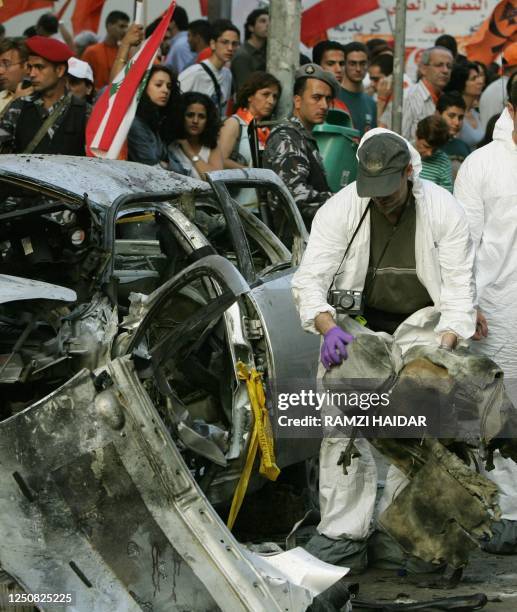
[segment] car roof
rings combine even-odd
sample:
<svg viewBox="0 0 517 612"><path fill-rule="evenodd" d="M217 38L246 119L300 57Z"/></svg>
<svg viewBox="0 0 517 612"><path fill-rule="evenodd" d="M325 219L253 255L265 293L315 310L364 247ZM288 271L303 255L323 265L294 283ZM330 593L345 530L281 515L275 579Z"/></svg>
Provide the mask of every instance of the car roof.
<svg viewBox="0 0 517 612"><path fill-rule="evenodd" d="M178 194L191 191L202 192L211 191L208 183L172 172L159 167L124 161L61 155L27 155L5 154L0 156L0 178L4 177L21 178L30 182L49 185L61 192L82 198L86 194L91 201L101 205L109 206L119 195L143 192L174 192Z"/></svg>

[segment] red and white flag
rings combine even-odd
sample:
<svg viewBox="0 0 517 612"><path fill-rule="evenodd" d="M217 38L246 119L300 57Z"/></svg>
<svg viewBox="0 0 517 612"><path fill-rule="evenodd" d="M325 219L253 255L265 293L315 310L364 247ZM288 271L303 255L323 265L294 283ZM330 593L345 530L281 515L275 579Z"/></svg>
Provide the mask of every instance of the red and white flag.
<svg viewBox="0 0 517 612"><path fill-rule="evenodd" d="M124 143L135 115L138 104L147 84L148 73L154 62L161 43L165 35L175 8L175 0L173 0L159 25L134 56L106 89L93 108L86 130L87 155L111 159L117 159Z"/></svg>
<svg viewBox="0 0 517 612"><path fill-rule="evenodd" d="M53 0L0 0L0 24L20 14L42 8L52 8L54 3Z"/></svg>
<svg viewBox="0 0 517 612"><path fill-rule="evenodd" d="M301 24L301 39L304 44L311 47L321 40L327 39L327 30L335 27L347 21L355 18L361 15L380 8L379 0L356 0L355 2L351 0L321 0L302 12Z"/></svg>
<svg viewBox="0 0 517 612"><path fill-rule="evenodd" d="M99 23L105 0L76 0L75 7L71 18L74 34L77 34L84 30L90 30L94 32L97 32L99 28Z"/></svg>

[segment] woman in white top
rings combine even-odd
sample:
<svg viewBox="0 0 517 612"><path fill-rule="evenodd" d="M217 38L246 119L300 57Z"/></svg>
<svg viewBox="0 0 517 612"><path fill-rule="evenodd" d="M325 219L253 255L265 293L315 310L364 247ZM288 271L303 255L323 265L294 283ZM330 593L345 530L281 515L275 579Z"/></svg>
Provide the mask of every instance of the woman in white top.
<svg viewBox="0 0 517 612"><path fill-rule="evenodd" d="M220 125L219 115L213 102L207 95L197 92L187 92L181 96L178 110L179 124L176 129L175 139L169 146L173 154L180 162L184 166L191 170L191 176L204 180L207 172L223 169L223 159L217 141Z"/></svg>
<svg viewBox="0 0 517 612"><path fill-rule="evenodd" d="M259 122L270 117L276 107L281 91L281 85L277 78L265 72L258 71L251 74L240 89L237 95L236 108L236 113L226 120L221 130L219 138L219 146L223 156L225 169L252 167L253 163L248 135L248 126L253 119ZM258 128L257 133L259 149L263 150L270 132L269 128Z"/></svg>

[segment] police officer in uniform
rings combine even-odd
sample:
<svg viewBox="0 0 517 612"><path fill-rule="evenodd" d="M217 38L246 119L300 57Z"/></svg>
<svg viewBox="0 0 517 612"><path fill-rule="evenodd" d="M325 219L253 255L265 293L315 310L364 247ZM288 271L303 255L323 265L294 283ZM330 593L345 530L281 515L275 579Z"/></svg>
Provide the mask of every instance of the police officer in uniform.
<svg viewBox="0 0 517 612"><path fill-rule="evenodd" d="M85 101L75 97L66 89L67 60L74 55L69 47L60 41L40 36L34 36L26 40L26 45L29 51L27 69L34 94L14 100L0 122L0 131L2 143L2 152L85 155L85 130L90 107Z"/></svg>
<svg viewBox="0 0 517 612"><path fill-rule="evenodd" d="M274 170L284 182L296 201L308 229L310 229L313 217L322 204L333 195L328 185L321 157L315 139L311 133L314 125L323 123L333 98L337 96L339 85L334 76L315 64L307 64L296 70L293 100L294 109L292 116L273 130L268 140L264 153L264 167Z"/></svg>

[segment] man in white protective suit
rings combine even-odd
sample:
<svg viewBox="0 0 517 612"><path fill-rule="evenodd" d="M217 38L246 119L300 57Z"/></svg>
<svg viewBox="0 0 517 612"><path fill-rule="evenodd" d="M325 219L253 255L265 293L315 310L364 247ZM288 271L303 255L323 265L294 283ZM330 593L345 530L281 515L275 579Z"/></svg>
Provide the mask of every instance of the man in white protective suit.
<svg viewBox="0 0 517 612"><path fill-rule="evenodd" d="M321 356L318 380L333 366L353 366L353 359L347 360L347 346L361 333L375 334L401 355L414 345L433 346L451 350L474 335L476 327L475 292L473 274L474 251L464 212L450 193L429 181L420 179L421 161L418 152L402 137L386 129L378 128L369 131L362 137L357 154L359 162L357 180L329 199L316 214L304 258L292 281L294 297L304 330L322 335ZM368 442L360 437L354 442L361 455L352 459L346 476L338 461L347 444L345 438L323 438L320 454L320 499L321 521L318 526L318 534L308 544L308 551L324 560L361 570L367 565L366 543L370 533L377 488L377 468ZM352 290L364 293L366 328L348 314L337 314L328 297L330 287L335 290ZM403 474L391 466L380 506L386 508L404 482Z"/></svg>
<svg viewBox="0 0 517 612"><path fill-rule="evenodd" d="M476 250L475 271L478 305L488 324L489 334L480 338L480 342L473 343L472 349L492 358L503 369L508 394L513 403L517 406L517 81L511 89L509 103L496 124L492 142L468 156L460 169L455 185L454 194L465 210ZM494 536L485 549L490 552L517 553L517 466L512 460L502 458L497 451L494 457L495 470L485 473L500 488L501 523L494 525Z"/></svg>

